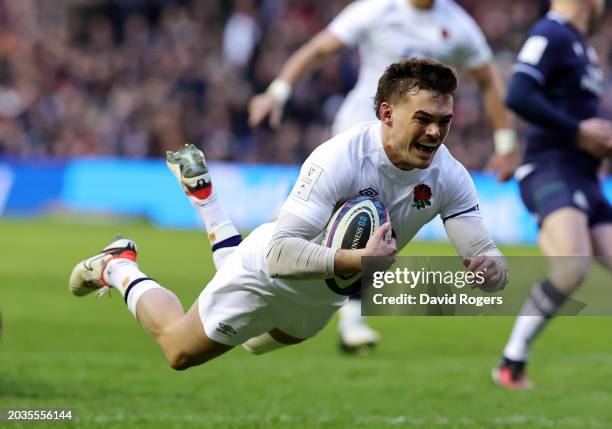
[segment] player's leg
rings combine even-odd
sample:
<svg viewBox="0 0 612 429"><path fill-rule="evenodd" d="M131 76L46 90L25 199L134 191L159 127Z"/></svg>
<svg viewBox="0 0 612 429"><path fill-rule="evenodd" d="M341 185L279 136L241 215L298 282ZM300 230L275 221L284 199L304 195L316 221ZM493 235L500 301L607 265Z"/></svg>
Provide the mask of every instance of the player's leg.
<svg viewBox="0 0 612 429"><path fill-rule="evenodd" d="M612 271L612 220L608 223L604 223L594 226L591 230L591 237L593 244L593 250L597 261L609 270Z"/></svg>
<svg viewBox="0 0 612 429"><path fill-rule="evenodd" d="M261 335L251 338L243 344L243 348L254 354L262 354L288 346L298 344L317 335L329 322L343 302L337 304L311 305L300 301L290 300L284 300L280 297L276 297L273 304L267 311L276 327Z"/></svg>
<svg viewBox="0 0 612 429"><path fill-rule="evenodd" d="M204 224L213 252L213 260L217 269L221 266L226 259L243 239L221 206L213 189L211 177L203 152L190 144L186 144L175 152L167 152L166 156L168 167L180 184Z"/></svg>
<svg viewBox="0 0 612 429"><path fill-rule="evenodd" d="M572 177L573 188L557 177L547 183L536 183L538 189L559 189L547 195L541 191L539 204L528 204L536 201L525 201L533 212L536 205L544 209L542 226L540 236L540 245L544 254L551 257L549 277L535 287L520 313L527 316L518 318L504 352L504 357L501 368L506 367L507 387L521 387L515 381L524 379L524 366L527 359L530 344L571 293L578 288L587 274L591 263L592 255L608 269L612 270L612 208L603 193L596 177ZM553 210L547 215L546 210L556 206L561 208ZM569 257L553 258L560 255Z"/></svg>
<svg viewBox="0 0 612 429"><path fill-rule="evenodd" d="M590 267L592 251L587 214L573 207L564 207L553 212L544 219L539 236L540 245L544 254L549 257L549 276L535 285L523 306L515 323L509 340L504 348L502 364L494 376L502 386L512 388L529 388L533 384L526 378L525 369L531 344L567 299L580 285L586 276Z"/></svg>
<svg viewBox="0 0 612 429"><path fill-rule="evenodd" d="M548 277L535 284L529 296L522 307L504 351L501 365L493 371L494 379L501 385L508 388L528 388L532 384L526 379L525 368L530 345L574 290L579 286L586 275L590 266L593 252L589 229L593 219L593 209L600 204L597 177L587 177L573 169L571 165L550 163L545 166L526 165L528 172L526 176L518 177L522 199L529 211L540 220L540 229L538 240L543 253L550 257Z"/></svg>
<svg viewBox="0 0 612 429"><path fill-rule="evenodd" d="M186 314L175 295L166 289L156 289L143 294L138 302L135 315L140 324L155 340L161 348L170 366L175 369L181 370L202 364L230 350L233 346L226 345L210 339L205 333L199 313L197 300Z"/></svg>
<svg viewBox="0 0 612 429"><path fill-rule="evenodd" d="M242 345L244 349L253 354L260 355L291 345L298 344L306 340L304 339L295 337L288 334L277 328L274 328L268 332L249 339Z"/></svg>
<svg viewBox="0 0 612 429"><path fill-rule="evenodd" d="M597 200L596 213L591 222L591 236L593 244L593 250L598 262L612 272L612 206L603 193L601 187L598 187L596 194L591 198Z"/></svg>
<svg viewBox="0 0 612 429"><path fill-rule="evenodd" d="M562 294L569 295L578 288L588 273L593 253L593 249L587 214L575 208L565 207L552 213L544 221L539 236L539 241L543 254L549 257L549 279ZM563 258L555 258L560 256Z"/></svg>
<svg viewBox="0 0 612 429"><path fill-rule="evenodd" d="M72 272L69 283L69 291L76 296L84 296L94 291L103 293L113 286L122 294L129 310L143 327L155 340L160 346L170 366L179 370L203 363L227 351L233 347L212 340L205 334L196 303L186 315L178 298L170 291L141 272L136 262L137 250L135 243L127 239L118 239L111 243L100 253L77 264Z"/></svg>
<svg viewBox="0 0 612 429"><path fill-rule="evenodd" d="M361 296L358 294L350 297L347 303L338 311L339 317L338 328L340 336L340 349L346 353L355 353L375 347L380 339L379 333L373 329L367 324L365 319L361 314Z"/></svg>

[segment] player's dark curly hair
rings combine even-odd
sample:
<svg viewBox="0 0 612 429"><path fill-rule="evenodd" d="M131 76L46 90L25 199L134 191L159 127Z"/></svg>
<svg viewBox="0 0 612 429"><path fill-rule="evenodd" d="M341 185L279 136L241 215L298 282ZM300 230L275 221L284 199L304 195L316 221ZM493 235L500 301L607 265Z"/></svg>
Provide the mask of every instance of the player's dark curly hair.
<svg viewBox="0 0 612 429"><path fill-rule="evenodd" d="M394 63L387 67L384 73L379 80L377 92L374 101L374 105L377 117L380 119L379 110L382 103L386 102L391 104L401 99L408 93L413 91L417 92L422 89L431 91L436 94L453 95L457 87L457 77L455 71L439 62L429 59L410 59L398 63Z"/></svg>

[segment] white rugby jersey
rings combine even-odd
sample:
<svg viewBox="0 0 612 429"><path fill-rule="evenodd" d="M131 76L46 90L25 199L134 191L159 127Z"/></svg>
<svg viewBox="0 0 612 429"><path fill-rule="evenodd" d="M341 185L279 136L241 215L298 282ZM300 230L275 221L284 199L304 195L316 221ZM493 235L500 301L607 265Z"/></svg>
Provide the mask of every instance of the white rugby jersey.
<svg viewBox="0 0 612 429"><path fill-rule="evenodd" d="M353 197L360 195L376 196L388 210L399 249L403 248L416 234L421 227L439 215L444 219L462 216L480 216L476 190L470 175L462 164L455 160L443 144L439 147L430 166L426 169L401 170L394 166L388 158L382 144L381 122L375 121L361 124L335 137L318 147L303 164L299 177L282 209L299 217L312 225L324 230L336 207Z"/></svg>
<svg viewBox="0 0 612 429"><path fill-rule="evenodd" d="M448 65L467 69L479 67L490 61L492 54L484 36L475 21L459 6L453 0L436 0L431 10L421 10L413 7L409 0L357 0L346 7L328 26L328 30L346 45L358 47L360 56L360 67L358 81L347 97L337 116L334 126L334 134L341 132L360 122L375 119L372 100L376 92L378 80L388 65L401 60L416 57L434 58Z"/></svg>
<svg viewBox="0 0 612 429"><path fill-rule="evenodd" d="M393 230L396 234L398 249L403 248L415 235L421 227L440 214L442 219L467 216L480 216L475 186L467 170L452 156L444 145L439 147L430 166L426 169L400 170L390 162L382 145L381 125L380 121L370 121L359 125L329 140L314 150L302 166L299 177L282 209L319 228L321 232L312 242L319 242L335 208L349 199L358 195L377 196L388 210ZM244 286L258 291L262 296L280 295L307 304L341 306L347 298L331 291L322 279L294 279L270 278L265 271L265 261L268 245L276 227L276 222L259 226L243 244L243 267L258 272L261 277L261 284L250 284Z"/></svg>

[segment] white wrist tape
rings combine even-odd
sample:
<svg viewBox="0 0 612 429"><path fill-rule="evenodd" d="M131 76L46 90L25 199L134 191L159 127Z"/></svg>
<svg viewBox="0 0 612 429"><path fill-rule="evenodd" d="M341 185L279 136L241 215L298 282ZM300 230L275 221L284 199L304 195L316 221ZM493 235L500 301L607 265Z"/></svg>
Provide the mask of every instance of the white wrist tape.
<svg viewBox="0 0 612 429"><path fill-rule="evenodd" d="M517 137L515 131L511 129L498 129L494 134L495 152L500 155L506 155L511 153L515 151L518 147Z"/></svg>
<svg viewBox="0 0 612 429"><path fill-rule="evenodd" d="M291 93L292 88L290 84L284 81L279 79L275 79L269 86L266 91L266 93L273 97L278 101L283 104L287 101Z"/></svg>

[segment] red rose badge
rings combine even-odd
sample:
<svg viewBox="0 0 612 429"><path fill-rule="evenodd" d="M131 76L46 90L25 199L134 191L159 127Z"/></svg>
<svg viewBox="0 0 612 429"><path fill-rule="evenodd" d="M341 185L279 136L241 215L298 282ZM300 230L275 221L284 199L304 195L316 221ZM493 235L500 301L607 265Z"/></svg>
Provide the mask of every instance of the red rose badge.
<svg viewBox="0 0 612 429"><path fill-rule="evenodd" d="M431 206L431 202L430 202L432 195L431 189L425 184L418 184L414 189L414 194L412 207L416 207L417 209L421 209L427 206Z"/></svg>

